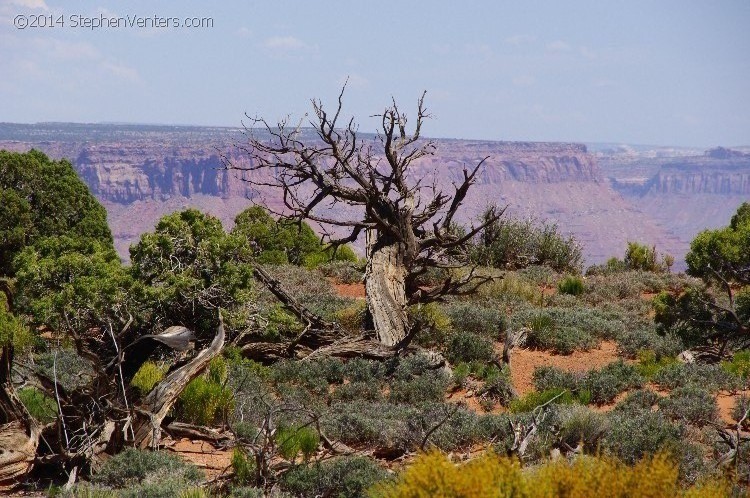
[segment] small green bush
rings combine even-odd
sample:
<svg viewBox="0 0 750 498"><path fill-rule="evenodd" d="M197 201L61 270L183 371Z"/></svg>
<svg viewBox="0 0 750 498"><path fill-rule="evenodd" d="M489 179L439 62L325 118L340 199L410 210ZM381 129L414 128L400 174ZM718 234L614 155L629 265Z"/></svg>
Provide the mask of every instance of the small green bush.
<svg viewBox="0 0 750 498"><path fill-rule="evenodd" d="M570 391L565 389L553 388L541 392L533 391L528 393L522 397L512 401L509 405L509 411L512 413L519 413L530 412L535 408L549 402L553 399L555 404L570 404L576 402Z"/></svg>
<svg viewBox="0 0 750 498"><path fill-rule="evenodd" d="M659 408L669 417L675 420L680 420L693 425L699 426L703 426L712 422L718 417L718 409L716 401L709 391L702 388L690 385L676 388L671 392L669 396L658 401Z"/></svg>
<svg viewBox="0 0 750 498"><path fill-rule="evenodd" d="M509 448L513 440L513 435L506 414L489 414L481 416L470 410L441 402L416 405L394 404L382 402L357 401L333 404L322 420L323 430L328 436L357 447L374 448L379 455L398 456L408 451L415 451L419 449L428 429L436 425L445 418L446 414L450 414L449 418L429 437L429 443L447 451L470 447L475 444L493 440L504 448Z"/></svg>
<svg viewBox="0 0 750 498"><path fill-rule="evenodd" d="M559 282L557 288L560 293L565 294L576 296L583 294L584 290L584 285L583 281L580 277L576 276L566 276L563 280Z"/></svg>
<svg viewBox="0 0 750 498"><path fill-rule="evenodd" d="M287 311L279 304L276 304L265 310L264 317L266 320L266 325L263 330L262 336L264 340L271 342L276 342L282 340L282 338L296 336L302 329L301 323L291 314Z"/></svg>
<svg viewBox="0 0 750 498"><path fill-rule="evenodd" d="M648 455L653 455L664 449L679 444L681 440L681 429L667 420L662 413L646 411L633 414L615 410L609 417L610 428L602 440L602 447L604 451L622 460L631 465Z"/></svg>
<svg viewBox="0 0 750 498"><path fill-rule="evenodd" d="M618 394L632 388L641 387L643 383L643 379L633 366L625 363L620 360L600 369L589 371L584 377L581 389L590 391L591 397L591 402L599 405L609 403L614 400Z"/></svg>
<svg viewBox="0 0 750 498"><path fill-rule="evenodd" d="M38 421L44 424L54 421L57 417L58 413L58 409L56 401L35 387L25 387L17 391L18 396L23 404L31 415Z"/></svg>
<svg viewBox="0 0 750 498"><path fill-rule="evenodd" d="M559 307L549 307L542 309L522 308L513 313L510 320L510 326L515 328L526 327L531 329L528 340L530 344L541 349L550 349L563 354L569 354L576 350L587 350L597 345L600 339L614 339L623 333L625 329L623 317L610 312L584 307L565 308Z"/></svg>
<svg viewBox="0 0 750 498"><path fill-rule="evenodd" d="M615 406L614 411L632 414L647 411L651 411L653 406L657 405L660 398L656 393L648 389L639 389L629 393L624 400L623 400Z"/></svg>
<svg viewBox="0 0 750 498"><path fill-rule="evenodd" d="M478 291L478 296L484 299L507 304L523 304L530 303L536 305L542 301L542 292L538 285L521 276L518 272L506 272L501 278L497 278L481 286Z"/></svg>
<svg viewBox="0 0 750 498"><path fill-rule="evenodd" d="M657 357L655 352L651 350L642 350L637 353L638 363L636 369L640 375L649 380L653 379L662 369L678 363L677 359L673 357L662 357L657 360Z"/></svg>
<svg viewBox="0 0 750 498"><path fill-rule="evenodd" d="M723 369L727 372L739 378L746 384L750 378L750 351L744 349L743 351L739 351L734 354L731 361L725 361L721 363Z"/></svg>
<svg viewBox="0 0 750 498"><path fill-rule="evenodd" d="M404 379L395 379L390 386L389 401L396 403L418 404L423 403L441 401L450 382L448 376L442 371L429 371L419 375Z"/></svg>
<svg viewBox="0 0 750 498"><path fill-rule="evenodd" d="M692 385L699 386L713 392L720 390L735 390L742 387L742 382L735 376L726 372L720 365L689 364L679 363L675 363L664 368L658 371L653 380L661 386L670 389Z"/></svg>
<svg viewBox="0 0 750 498"><path fill-rule="evenodd" d="M138 485L132 486L118 491L117 498L203 498L207 497L204 490L182 480L174 478L173 476L161 476L152 478L155 480L148 482L144 482Z"/></svg>
<svg viewBox="0 0 750 498"><path fill-rule="evenodd" d="M386 368L383 362L359 358L355 358L345 363L342 368L342 375L352 382L371 382L384 379L386 374Z"/></svg>
<svg viewBox="0 0 750 498"><path fill-rule="evenodd" d="M206 375L195 378L185 388L178 398L177 411L180 418L191 423L206 425L219 421L226 422L229 414L234 405L234 396L232 391L227 385L227 364L223 357L218 357L211 360Z"/></svg>
<svg viewBox="0 0 750 498"><path fill-rule="evenodd" d="M130 384L139 391L140 395L145 395L152 390L154 386L164 378L167 368L164 366L160 366L152 361L146 361L140 367L131 380Z"/></svg>
<svg viewBox="0 0 750 498"><path fill-rule="evenodd" d="M643 379L633 367L619 360L600 369L591 370L583 374L567 372L555 367L545 366L537 368L534 373L534 385L539 392L553 389L561 390L565 389L569 390L577 397L580 402L600 404L609 403L620 393L628 389L642 385Z"/></svg>
<svg viewBox="0 0 750 498"><path fill-rule="evenodd" d="M252 487L233 487L229 495L232 498L267 498L266 494L262 488Z"/></svg>
<svg viewBox="0 0 750 498"><path fill-rule="evenodd" d="M582 375L567 371L561 369L553 366L541 366L536 368L533 374L533 380L534 386L537 391L545 391L551 389L566 389L572 391L577 390L582 380Z"/></svg>
<svg viewBox="0 0 750 498"><path fill-rule="evenodd" d="M388 478L388 474L372 460L364 457L341 457L329 461L312 463L295 467L283 475L281 483L284 490L291 493L295 496L327 496L341 498L358 498L365 495L365 491L376 483Z"/></svg>
<svg viewBox="0 0 750 498"><path fill-rule="evenodd" d="M276 386L286 384L299 386L310 392L319 396L328 396L330 384L341 384L344 380L344 364L340 359L327 358L314 361L301 362L297 361L282 361L275 364L271 367L271 379Z"/></svg>
<svg viewBox="0 0 750 498"><path fill-rule="evenodd" d="M87 483L79 483L69 490L61 492L60 494L53 494L54 488L52 488L48 494L48 496L58 496L64 498L119 498L119 493L110 489L93 486Z"/></svg>
<svg viewBox="0 0 750 498"><path fill-rule="evenodd" d="M69 392L87 385L93 379L94 371L89 361L78 355L75 349L64 347L39 354L35 359L38 367L41 371L50 378L57 378L58 383Z"/></svg>
<svg viewBox="0 0 750 498"><path fill-rule="evenodd" d="M289 427L280 427L275 434L275 438L279 453L283 457L288 460L293 460L301 453L306 462L315 452L320 444L320 437L316 430L308 426L291 426Z"/></svg>
<svg viewBox="0 0 750 498"><path fill-rule="evenodd" d="M660 334L652 323L647 325L637 324L616 337L620 353L624 356L630 358L637 358L640 351L645 350L649 350L654 352L656 358L673 357L685 349L685 345L677 335L670 333Z"/></svg>
<svg viewBox="0 0 750 498"><path fill-rule="evenodd" d="M204 477L202 472L196 467L183 461L175 455L161 451L151 451L129 448L107 460L97 474L92 475L92 483L113 488L125 488L160 477L169 476L186 484L197 485Z"/></svg>
<svg viewBox="0 0 750 498"><path fill-rule="evenodd" d="M327 436L341 441L345 444L358 447L365 446L375 448L384 453L397 456L418 447L423 436L420 421L421 408L413 405L401 404L396 405L384 402L372 402L358 400L333 404L325 414L322 421L322 429Z"/></svg>
<svg viewBox="0 0 750 498"><path fill-rule="evenodd" d="M470 248L470 254L474 262L484 265L507 269L516 269L534 265L546 265L558 271L580 272L583 259L582 247L573 237L561 234L557 225L553 223L508 218L501 221L491 223L482 231Z"/></svg>
<svg viewBox="0 0 750 498"><path fill-rule="evenodd" d="M506 407L513 399L514 395L509 369L503 369L501 370L493 365L485 371L484 376L485 384L479 391L479 395L501 404Z"/></svg>
<svg viewBox="0 0 750 498"><path fill-rule="evenodd" d="M452 377L455 387L464 387L467 379L471 372L470 364L464 363L460 363L457 365L455 365L452 371Z"/></svg>
<svg viewBox="0 0 750 498"><path fill-rule="evenodd" d="M505 318L498 305L492 306L487 306L480 302L471 301L473 302L459 301L461 302L452 302L445 307L445 312L454 325L454 329L464 332L469 332L483 336L492 339L497 339L502 331L506 328Z"/></svg>
<svg viewBox="0 0 750 498"><path fill-rule="evenodd" d="M255 473L255 462L247 457L249 456L240 447L235 447L232 453L231 464L235 475L233 481L241 486L250 483L254 479Z"/></svg>
<svg viewBox="0 0 750 498"><path fill-rule="evenodd" d="M383 399L383 395L380 383L372 382L353 382L338 386L334 391L332 399L336 401L352 401L356 400L379 401Z"/></svg>
<svg viewBox="0 0 750 498"><path fill-rule="evenodd" d="M529 344L544 350L548 350L565 355L571 354L576 351L587 351L597 346L599 342L592 334L579 328L566 326L557 326L559 327L539 328L532 327L531 332L528 336L528 340Z"/></svg>
<svg viewBox="0 0 750 498"><path fill-rule="evenodd" d="M474 361L483 362L490 362L495 356L494 345L492 341L486 338L470 332L456 331L449 336L446 351L446 357L451 363L470 362Z"/></svg>
<svg viewBox="0 0 750 498"><path fill-rule="evenodd" d="M299 302L313 312L328 320L335 320L337 311L354 304L356 300L339 296L330 281L316 271L311 271L292 265L282 265L266 268L273 277L279 280L282 286L287 289L293 289L293 295ZM269 309L278 305L278 301L268 290L262 290L259 294L259 304L264 309Z"/></svg>
<svg viewBox="0 0 750 498"><path fill-rule="evenodd" d="M414 323L418 323L421 328L418 339L422 345L429 346L441 343L451 330L451 320L438 303L428 303L430 304L413 306L409 310L410 320Z"/></svg>
<svg viewBox="0 0 750 498"><path fill-rule="evenodd" d="M662 270L660 266L657 262L657 253L655 247L649 248L648 246L635 242L628 242L628 244L624 261L629 269L653 272Z"/></svg>

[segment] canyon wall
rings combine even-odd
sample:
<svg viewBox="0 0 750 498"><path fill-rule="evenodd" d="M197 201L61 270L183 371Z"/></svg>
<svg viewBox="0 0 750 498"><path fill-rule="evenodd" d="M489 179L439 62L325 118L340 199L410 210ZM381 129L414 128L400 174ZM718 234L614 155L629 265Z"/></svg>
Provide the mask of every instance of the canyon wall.
<svg viewBox="0 0 750 498"><path fill-rule="evenodd" d="M587 263L597 263L624 252L627 241L634 240L656 245L662 251L672 253L681 261L691 236L678 219L676 231L653 204L658 199L684 198L681 205L689 205L689 196L714 195L724 198L747 197L750 186L750 168L745 167L745 157L722 158L706 156L705 160L721 163L723 169L710 172L686 159L659 167L655 176L633 180L626 175L611 175L612 169L602 171L595 156L583 144L485 141L436 139L437 153L418 162L410 172L410 178L450 192L452 182L461 180L464 167L470 168L486 157L459 222L472 223L489 203L507 206L509 214L557 222L563 232L574 234L584 245ZM37 148L55 158L69 158L79 174L107 209L119 253L126 259L128 246L151 228L163 214L193 206L220 217L228 227L238 212L255 202L278 208L282 207L278 192L243 181L259 173L226 170L225 163L249 167L248 156L235 146L243 140L237 129L217 128L119 125L84 125L50 124L28 125L0 124L0 148L21 151ZM726 224L728 218L718 211L712 214L718 224ZM304 140L315 139L310 130ZM738 166L729 166L727 161L734 161Z"/></svg>

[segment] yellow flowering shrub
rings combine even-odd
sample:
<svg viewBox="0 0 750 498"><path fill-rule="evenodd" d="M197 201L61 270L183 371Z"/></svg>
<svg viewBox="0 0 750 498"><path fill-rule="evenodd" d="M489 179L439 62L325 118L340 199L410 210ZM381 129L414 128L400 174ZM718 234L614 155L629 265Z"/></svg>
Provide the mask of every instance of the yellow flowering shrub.
<svg viewBox="0 0 750 498"><path fill-rule="evenodd" d="M724 481L709 481L688 489L682 489L678 484L678 468L665 454L645 459L631 467L617 460L606 458L582 456L571 462L561 458L523 471L517 460L488 453L467 463L458 465L454 464L443 454L436 450L422 455L395 480L379 484L370 490L370 498L591 498L629 497L650 498L674 497L697 498L730 496L730 487Z"/></svg>

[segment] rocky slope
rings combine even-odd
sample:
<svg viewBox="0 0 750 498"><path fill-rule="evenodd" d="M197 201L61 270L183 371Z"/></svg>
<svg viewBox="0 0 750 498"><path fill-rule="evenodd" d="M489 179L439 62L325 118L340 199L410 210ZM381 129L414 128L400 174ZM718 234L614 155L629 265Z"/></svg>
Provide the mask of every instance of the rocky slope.
<svg viewBox="0 0 750 498"><path fill-rule="evenodd" d="M0 147L19 151L37 148L56 158L69 157L81 176L106 207L120 253L127 258L127 247L143 232L152 229L158 218L167 213L190 206L198 207L220 217L228 226L239 211L253 202L279 207L278 192L252 187L237 172L224 170L224 161L247 166L247 157L231 145L243 137L234 129L160 126L47 124L29 125L0 124ZM669 224L647 213L635 198L648 190L650 198L664 196L657 190L666 188L668 197L678 190L687 196L695 195L688 190L732 189L737 181L745 188L748 182L746 176L725 187L724 181L696 176L690 181L685 172L673 173L667 168L659 179L647 178L637 186L636 193L617 190L600 168L594 155L582 144L474 141L442 139L437 141L437 154L416 164L411 176L449 191L452 182L461 178L462 170L489 156L480 172L461 221L467 223L476 218L489 203L507 205L511 214L557 221L563 231L572 233L584 243L588 263L600 262L613 255L621 255L628 240L637 240L652 244L681 258L685 251L685 237L674 232Z"/></svg>

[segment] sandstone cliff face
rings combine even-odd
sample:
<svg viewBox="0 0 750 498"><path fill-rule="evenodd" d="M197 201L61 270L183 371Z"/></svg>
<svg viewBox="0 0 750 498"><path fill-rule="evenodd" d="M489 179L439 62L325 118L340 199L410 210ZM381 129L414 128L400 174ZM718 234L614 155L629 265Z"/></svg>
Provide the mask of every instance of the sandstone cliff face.
<svg viewBox="0 0 750 498"><path fill-rule="evenodd" d="M651 158L639 157L628 159L612 157L604 161L607 169L606 173L612 181L613 187L627 196L666 195L688 195L713 194L727 196L750 195L750 154L735 150L718 147L701 154L691 154L676 158ZM649 172L644 177L643 172Z"/></svg>
<svg viewBox="0 0 750 498"><path fill-rule="evenodd" d="M212 128L119 126L115 125L0 125L0 147L15 150L39 149L56 158L70 158L80 175L106 207L119 253L126 258L128 245L138 240L141 233L151 230L160 217L175 210L196 207L218 217L229 226L237 213L255 201L278 209L282 207L278 192L261 187L252 187L242 179L259 174L224 170L224 159L241 166L249 166L248 157L231 146L232 140L241 140L233 130ZM564 233L571 233L584 243L587 263L596 263L623 252L628 240L656 243L659 248L681 258L687 243L670 233L669 228L644 214L637 203L630 203L605 180L594 156L582 144L478 141L438 139L436 155L418 162L410 172L412 180L423 179L423 185L434 185L447 193L452 191L452 182L462 179L463 168L471 168L484 158L489 156L477 175L477 181L457 222L472 223L488 204L507 206L509 214L555 221Z"/></svg>
<svg viewBox="0 0 750 498"><path fill-rule="evenodd" d="M750 154L742 151L720 148L702 152L693 150L675 151L672 157L655 154L650 150L644 150L637 154L621 157L614 155L604 160L605 173L610 179L614 188L628 201L637 206L644 216L666 230L677 238L673 254L679 257L687 252L690 242L701 230L725 226L740 204L750 200Z"/></svg>
<svg viewBox="0 0 750 498"><path fill-rule="evenodd" d="M128 145L112 145L85 146L73 161L80 176L89 186L93 193L103 200L125 204L144 199L165 200L175 196L190 197L195 194L203 194L222 197L244 194L242 185L230 185L231 175L225 170L218 153L205 150L180 149L168 151L149 150Z"/></svg>
<svg viewBox="0 0 750 498"><path fill-rule="evenodd" d="M236 165L249 166L247 157L223 143L187 145L161 144L154 141L112 141L101 143L76 143L58 144L19 142L12 148L20 150L36 147L55 157L69 157L79 174L96 196L103 201L125 204L146 200L166 200L175 196L190 197L199 194L228 198L237 196L252 197L259 193L242 180L243 174L225 169L219 153L214 147L221 147L223 157ZM579 144L480 142L457 140L439 140L437 154L416 164L411 173L412 178L421 178L435 175L442 184L461 179L463 167L471 168L485 157L490 156L477 175L477 184L498 185L511 181L538 184L569 182L601 182L601 174L594 158ZM244 177L251 177L258 174L246 172Z"/></svg>
<svg viewBox="0 0 750 498"><path fill-rule="evenodd" d="M477 175L477 184L496 185L511 181L539 184L546 183L575 182L599 182L602 177L594 157L588 153L585 146L580 144L519 142L477 142L457 140L438 141L437 155L422 162L413 170L413 176L425 176L436 170L443 176L446 170L451 180L461 179L463 167L472 167L484 158L488 157Z"/></svg>
<svg viewBox="0 0 750 498"><path fill-rule="evenodd" d="M655 194L708 194L731 195L750 195L750 158L745 161L723 161L707 160L700 164L690 163L680 163L664 165L657 174L645 186L646 193Z"/></svg>

